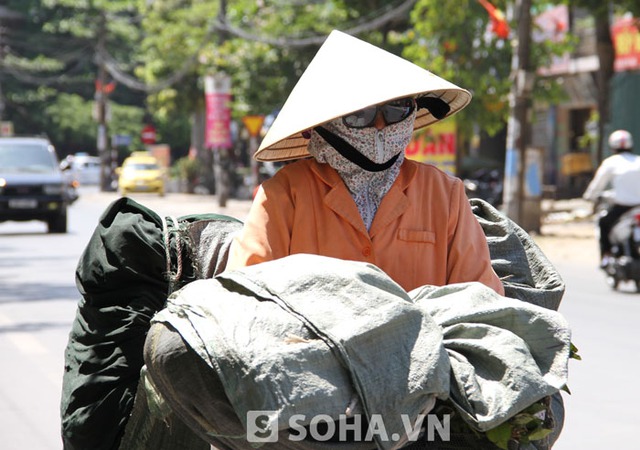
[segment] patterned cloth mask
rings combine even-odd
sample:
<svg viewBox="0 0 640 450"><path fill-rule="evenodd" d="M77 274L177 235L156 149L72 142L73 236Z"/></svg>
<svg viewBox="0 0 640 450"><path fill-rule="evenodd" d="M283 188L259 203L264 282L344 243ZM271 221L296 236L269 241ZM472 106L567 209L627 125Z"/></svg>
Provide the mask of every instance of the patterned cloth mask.
<svg viewBox="0 0 640 450"><path fill-rule="evenodd" d="M308 147L309 153L320 163L326 163L336 170L344 181L356 204L368 231L384 195L388 192L398 175L404 158L404 151L411 139L414 127L416 111L412 115L403 121L385 127L381 130L371 127L356 129L347 127L339 118L324 124L324 128L341 137L361 153L371 160L376 163L384 163L397 154L400 156L389 169L379 172L369 172L343 157L316 132L312 132Z"/></svg>

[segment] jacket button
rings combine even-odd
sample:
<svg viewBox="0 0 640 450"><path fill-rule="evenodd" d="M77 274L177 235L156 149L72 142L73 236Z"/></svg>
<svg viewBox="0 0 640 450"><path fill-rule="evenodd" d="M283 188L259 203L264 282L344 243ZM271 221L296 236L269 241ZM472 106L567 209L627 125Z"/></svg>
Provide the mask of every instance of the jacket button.
<svg viewBox="0 0 640 450"><path fill-rule="evenodd" d="M362 251L363 256L368 257L371 255L371 248L369 247L364 247Z"/></svg>

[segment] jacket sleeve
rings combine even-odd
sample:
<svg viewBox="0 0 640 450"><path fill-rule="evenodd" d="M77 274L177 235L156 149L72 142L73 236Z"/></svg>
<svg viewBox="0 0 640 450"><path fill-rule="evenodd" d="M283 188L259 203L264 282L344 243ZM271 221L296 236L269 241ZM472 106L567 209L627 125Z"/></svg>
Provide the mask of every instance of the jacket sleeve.
<svg viewBox="0 0 640 450"><path fill-rule="evenodd" d="M494 290L501 295L505 294L504 288L499 278L493 269L485 234L473 213L461 182L455 182L452 197L451 212L448 225L449 233L448 240L449 244L447 264L447 284L474 281L481 282Z"/></svg>
<svg viewBox="0 0 640 450"><path fill-rule="evenodd" d="M612 168L605 159L605 162L599 167L584 193L583 198L590 201L596 201L612 180L613 176Z"/></svg>
<svg viewBox="0 0 640 450"><path fill-rule="evenodd" d="M290 253L290 246L293 217L293 198L285 184L276 177L266 181L257 192L242 230L233 240L230 250L229 260L226 269L233 269L256 264L280 258L286 256Z"/></svg>

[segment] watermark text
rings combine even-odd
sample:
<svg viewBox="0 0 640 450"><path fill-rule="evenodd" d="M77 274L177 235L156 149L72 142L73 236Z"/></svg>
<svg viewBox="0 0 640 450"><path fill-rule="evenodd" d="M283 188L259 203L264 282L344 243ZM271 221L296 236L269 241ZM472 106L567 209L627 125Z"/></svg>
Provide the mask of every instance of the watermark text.
<svg viewBox="0 0 640 450"><path fill-rule="evenodd" d="M391 433L387 432L387 426L382 415L374 414L367 420L362 415L340 415L337 420L329 415L320 414L309 418L302 414L293 415L289 419L283 432L279 433L280 427L279 418L276 411L248 411L247 416L247 441L254 443L272 443L282 439L294 441L312 440L322 442L330 441L339 442L367 442L376 440L382 442L415 441L421 436L428 441L435 441L437 432L440 441L450 441L450 415L437 416L432 414L421 414L413 419L407 415L401 415L402 430Z"/></svg>

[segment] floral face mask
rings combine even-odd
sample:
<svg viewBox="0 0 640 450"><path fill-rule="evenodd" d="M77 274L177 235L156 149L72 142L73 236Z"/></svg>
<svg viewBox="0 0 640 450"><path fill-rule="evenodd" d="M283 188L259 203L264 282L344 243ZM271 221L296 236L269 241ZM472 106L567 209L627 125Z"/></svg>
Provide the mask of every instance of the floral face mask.
<svg viewBox="0 0 640 450"><path fill-rule="evenodd" d="M404 151L411 139L416 115L415 111L407 119L387 126L380 130L374 127L358 128L350 128L339 118L324 124L324 128L341 138L369 160L376 164L382 164L397 156L397 158L390 167L385 170L374 172L368 171L343 156L314 130L311 135L307 150L318 162L328 164L338 172L349 190L359 210L367 229L370 229L371 224L384 195L388 192L397 177L404 158Z"/></svg>

